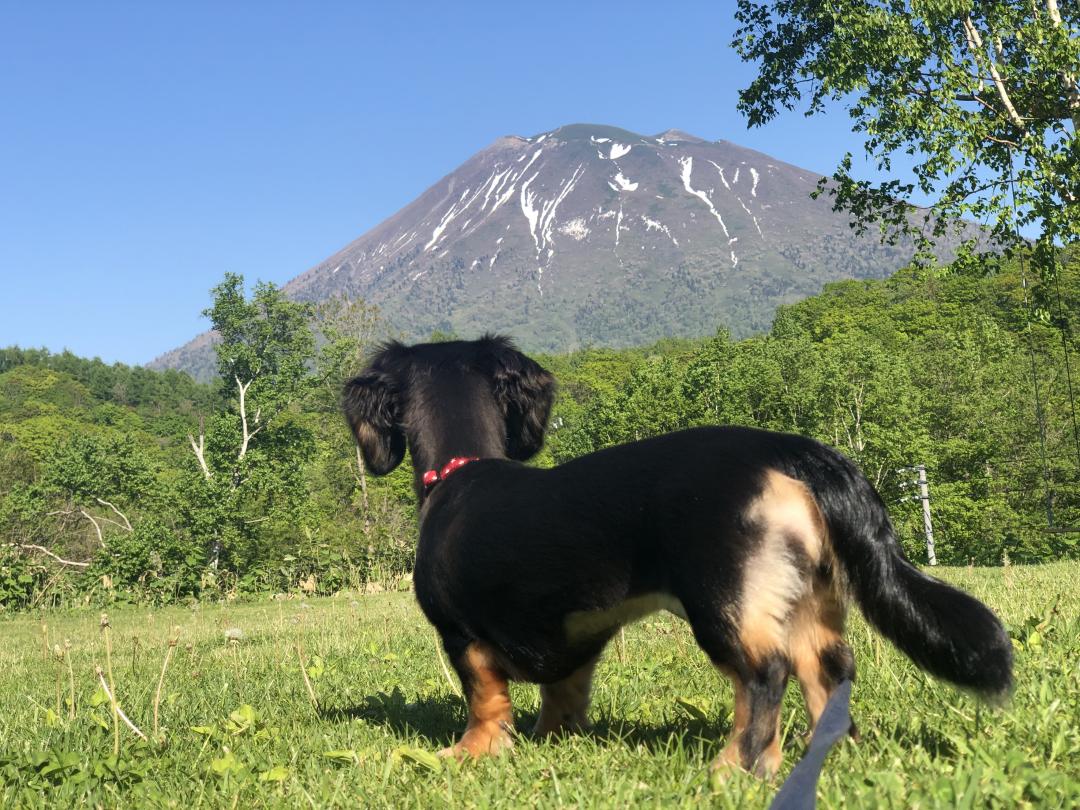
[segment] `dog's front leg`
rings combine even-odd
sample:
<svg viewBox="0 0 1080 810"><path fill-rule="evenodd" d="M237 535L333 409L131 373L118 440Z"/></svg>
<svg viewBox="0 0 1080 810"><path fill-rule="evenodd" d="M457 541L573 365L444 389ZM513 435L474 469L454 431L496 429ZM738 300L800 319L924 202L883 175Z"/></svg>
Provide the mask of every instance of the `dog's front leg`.
<svg viewBox="0 0 1080 810"><path fill-rule="evenodd" d="M481 642L471 642L454 661L454 665L461 679L468 705L468 722L464 735L456 744L440 751L440 756L450 756L461 757L467 754L475 757L496 754L513 745L511 734L513 727L512 713L507 674L498 664L496 657L489 647Z"/></svg>
<svg viewBox="0 0 1080 810"><path fill-rule="evenodd" d="M589 661L567 678L558 682L541 686L541 709L532 734L537 737L577 732L590 728L587 716L593 674L599 660L599 655Z"/></svg>

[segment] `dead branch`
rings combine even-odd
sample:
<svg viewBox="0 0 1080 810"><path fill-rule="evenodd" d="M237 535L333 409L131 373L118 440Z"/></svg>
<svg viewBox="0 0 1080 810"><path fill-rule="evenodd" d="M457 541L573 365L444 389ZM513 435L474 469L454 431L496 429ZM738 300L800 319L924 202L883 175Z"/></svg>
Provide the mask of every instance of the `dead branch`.
<svg viewBox="0 0 1080 810"><path fill-rule="evenodd" d="M7 547L36 551L46 555L57 562L68 566L84 568L89 567L91 563L63 559L48 549L42 546L34 544L8 543Z"/></svg>
<svg viewBox="0 0 1080 810"><path fill-rule="evenodd" d="M100 504L108 507L120 517L123 522L122 527L126 529L129 533L133 531L132 526L127 518L115 505L100 498L94 498ZM116 521L109 521L114 523Z"/></svg>
<svg viewBox="0 0 1080 810"><path fill-rule="evenodd" d="M80 507L79 513L93 525L99 540L101 547L105 547L102 530L100 525L96 519L86 511Z"/></svg>

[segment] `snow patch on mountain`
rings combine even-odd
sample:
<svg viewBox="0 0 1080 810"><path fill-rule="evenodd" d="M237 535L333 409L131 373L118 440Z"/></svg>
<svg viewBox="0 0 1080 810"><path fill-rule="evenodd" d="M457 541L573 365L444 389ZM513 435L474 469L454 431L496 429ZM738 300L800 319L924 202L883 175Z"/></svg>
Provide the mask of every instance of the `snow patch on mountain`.
<svg viewBox="0 0 1080 810"><path fill-rule="evenodd" d="M619 171L614 178L614 183L609 182L610 186L617 191L634 191L638 188L639 183L630 181Z"/></svg>
<svg viewBox="0 0 1080 810"><path fill-rule="evenodd" d="M725 188L729 190L732 189L724 174L724 169L715 162L711 160L707 161L712 164L718 171L721 180Z"/></svg>
<svg viewBox="0 0 1080 810"><path fill-rule="evenodd" d="M632 147L628 145L621 144L616 142L617 143L612 143L609 153L606 157L610 160L615 160L624 156L630 152ZM602 152L600 157L604 157Z"/></svg>
<svg viewBox="0 0 1080 810"><path fill-rule="evenodd" d="M522 211L528 222L538 258L551 240L551 235L555 214L559 206L566 198L585 172L584 166L579 164L570 178L561 182L554 197L546 201L541 198L539 192L530 191L529 187L539 174L534 174L522 187L520 198Z"/></svg>
<svg viewBox="0 0 1080 810"><path fill-rule="evenodd" d="M558 232L571 238L577 241L582 241L589 235L590 230L587 226L585 218L577 217L564 223L558 228Z"/></svg>
<svg viewBox="0 0 1080 810"><path fill-rule="evenodd" d="M681 177L685 190L692 195L702 200L719 223L726 238L730 238L730 234L722 217L715 207L708 195L703 190L695 190L691 185L691 177L693 165L693 157L685 157L678 160L681 167ZM733 258L733 266L738 261Z"/></svg>
<svg viewBox="0 0 1080 810"><path fill-rule="evenodd" d="M643 215L640 217L646 226L646 231L657 230L667 235L674 245L674 246L678 247L678 242L667 227L667 226L656 220L651 219L647 216Z"/></svg>
<svg viewBox="0 0 1080 810"><path fill-rule="evenodd" d="M765 238L756 217L740 198L736 194L736 199L745 212L749 215L760 237Z"/></svg>

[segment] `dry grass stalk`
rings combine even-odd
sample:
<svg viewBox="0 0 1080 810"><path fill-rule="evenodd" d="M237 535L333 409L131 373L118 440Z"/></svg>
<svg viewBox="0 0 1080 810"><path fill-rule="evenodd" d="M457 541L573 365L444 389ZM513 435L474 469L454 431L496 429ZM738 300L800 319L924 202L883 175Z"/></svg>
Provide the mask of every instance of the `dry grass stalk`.
<svg viewBox="0 0 1080 810"><path fill-rule="evenodd" d="M162 691L165 677L173 652L178 644L180 629L179 625L173 628L173 633L169 640L166 653L156 689L153 706L153 727L152 732L155 740L159 738L159 709Z"/></svg>
<svg viewBox="0 0 1080 810"><path fill-rule="evenodd" d="M106 661L108 677L108 685L102 675L100 667L95 667L107 696L109 696L113 719L114 740L113 753L115 757L119 757L120 742L119 725L119 707L114 696L115 690L111 658L111 625L107 613L102 613L99 625L101 632L105 635Z"/></svg>
<svg viewBox="0 0 1080 810"><path fill-rule="evenodd" d="M100 666L96 666L95 670L102 688L110 701L115 718L123 721L133 733L143 740L147 739L146 735L130 720L120 707L114 695L105 679L105 675ZM114 746L114 750L118 755L118 742ZM117 723L116 728L118 734L119 727Z"/></svg>
<svg viewBox="0 0 1080 810"><path fill-rule="evenodd" d="M71 659L71 643L69 639L65 639L64 644L64 654L67 665L69 680L69 718L74 719L76 715L76 700L73 667Z"/></svg>
<svg viewBox="0 0 1080 810"><path fill-rule="evenodd" d="M316 711L320 708L306 669L306 664L300 639L297 637L295 645L297 652L300 665L300 669L304 684L309 698Z"/></svg>
<svg viewBox="0 0 1080 810"><path fill-rule="evenodd" d="M55 644L53 648L54 661L56 665L56 685L55 683L56 713L58 718L62 712L62 686L63 674L62 665L64 654L62 649L59 644Z"/></svg>

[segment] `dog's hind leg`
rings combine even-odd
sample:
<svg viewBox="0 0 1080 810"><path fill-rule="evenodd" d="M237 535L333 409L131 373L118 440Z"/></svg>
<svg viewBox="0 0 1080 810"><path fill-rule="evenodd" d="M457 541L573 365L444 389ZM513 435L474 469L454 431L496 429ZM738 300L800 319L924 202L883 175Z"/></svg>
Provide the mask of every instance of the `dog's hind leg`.
<svg viewBox="0 0 1080 810"><path fill-rule="evenodd" d="M816 595L801 606L793 622L790 644L793 663L807 709L811 733L816 726L830 696L842 680L855 680L855 664L853 652L843 639L844 611L839 600L830 594L825 596ZM851 736L857 737L856 727L852 723Z"/></svg>
<svg viewBox="0 0 1080 810"><path fill-rule="evenodd" d="M727 744L712 766L713 771L741 768L764 777L771 777L779 768L782 758L779 737L780 709L792 665L786 654L786 639L775 622L767 622L757 635L747 634L745 625L735 642L728 640L734 631L720 618L710 621L703 620L702 614L692 615L691 622L698 642L720 672L732 679L735 697L733 727ZM775 631L778 635L770 639L767 631Z"/></svg>
<svg viewBox="0 0 1080 810"><path fill-rule="evenodd" d="M507 673L499 663L493 649L481 642L471 642L454 659L454 665L461 679L468 706L468 723L461 740L440 752L440 756L461 756L467 754L475 757L496 754L513 745L511 734L513 723Z"/></svg>
<svg viewBox="0 0 1080 810"><path fill-rule="evenodd" d="M537 737L580 731L589 727L587 716L593 674L600 657L596 656L565 679L551 684L540 685L541 709L532 734Z"/></svg>
<svg viewBox="0 0 1080 810"><path fill-rule="evenodd" d="M782 761L779 730L780 711L791 665L785 656L776 652L748 668L739 667L739 671L726 667L720 668L732 677L735 693L734 726L728 743L712 766L713 770L720 770L736 766L766 778L774 776Z"/></svg>

